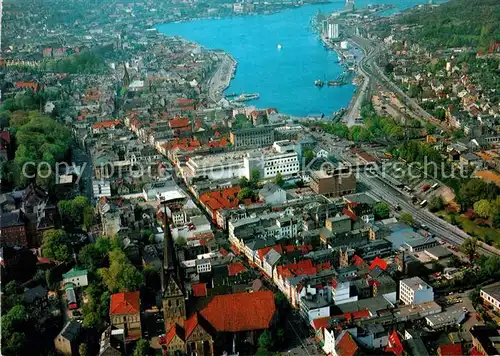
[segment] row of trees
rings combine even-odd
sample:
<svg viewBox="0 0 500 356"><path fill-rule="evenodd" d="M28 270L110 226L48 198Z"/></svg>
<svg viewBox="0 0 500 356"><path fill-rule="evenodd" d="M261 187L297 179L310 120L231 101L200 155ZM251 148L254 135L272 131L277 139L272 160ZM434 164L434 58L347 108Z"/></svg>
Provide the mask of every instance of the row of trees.
<svg viewBox="0 0 500 356"><path fill-rule="evenodd" d="M413 32L413 39L423 44L430 49L436 49L446 47L473 47L477 49L487 50L491 43L500 41L500 31L498 25L500 22L500 3L496 0L484 0L477 2L466 0L454 0L435 8L427 9L419 11L413 11L401 18L400 22L404 24L417 25Z"/></svg>

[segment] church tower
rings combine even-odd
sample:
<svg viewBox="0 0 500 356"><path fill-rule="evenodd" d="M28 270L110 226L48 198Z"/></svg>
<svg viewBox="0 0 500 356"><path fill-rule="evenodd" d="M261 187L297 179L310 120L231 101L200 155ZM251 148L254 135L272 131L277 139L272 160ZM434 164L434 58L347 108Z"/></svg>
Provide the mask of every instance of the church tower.
<svg viewBox="0 0 500 356"><path fill-rule="evenodd" d="M186 319L186 310L184 290L177 261L175 249L173 240L169 225L169 219L167 213L167 203L161 203L164 207L165 224L164 229L164 255L163 272L161 276L162 292L162 301L165 326L167 332L173 324L177 323L178 325L183 327Z"/></svg>

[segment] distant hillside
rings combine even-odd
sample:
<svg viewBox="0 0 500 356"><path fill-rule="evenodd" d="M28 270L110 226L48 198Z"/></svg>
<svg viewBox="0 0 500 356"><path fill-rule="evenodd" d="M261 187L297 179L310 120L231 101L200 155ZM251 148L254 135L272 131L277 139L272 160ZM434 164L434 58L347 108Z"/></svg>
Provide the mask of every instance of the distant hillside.
<svg viewBox="0 0 500 356"><path fill-rule="evenodd" d="M436 8L428 8L417 11L412 11L401 18L400 23L412 25L421 25L422 27L413 32L416 41L424 45L429 48L456 47L460 47L465 46L487 51L491 44L495 42L500 43L500 0L452 0L447 3L443 4Z"/></svg>

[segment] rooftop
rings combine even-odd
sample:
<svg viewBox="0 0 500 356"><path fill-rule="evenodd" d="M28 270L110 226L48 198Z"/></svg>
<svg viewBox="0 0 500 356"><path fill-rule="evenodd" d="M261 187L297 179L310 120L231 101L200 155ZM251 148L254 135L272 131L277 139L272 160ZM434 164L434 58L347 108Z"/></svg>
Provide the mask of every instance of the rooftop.
<svg viewBox="0 0 500 356"><path fill-rule="evenodd" d="M414 291L415 291L426 288L433 288L429 285L419 277L411 277L413 278L409 278L401 280L401 283L403 283L408 286L408 287Z"/></svg>
<svg viewBox="0 0 500 356"><path fill-rule="evenodd" d="M235 332L257 330L268 329L275 312L274 294L270 291L260 291L251 293L241 293L216 296L200 313L218 332Z"/></svg>
<svg viewBox="0 0 500 356"><path fill-rule="evenodd" d="M110 315L117 314L127 314L136 313L140 312L140 297L139 290L135 292L126 292L118 293L111 295L110 310Z"/></svg>

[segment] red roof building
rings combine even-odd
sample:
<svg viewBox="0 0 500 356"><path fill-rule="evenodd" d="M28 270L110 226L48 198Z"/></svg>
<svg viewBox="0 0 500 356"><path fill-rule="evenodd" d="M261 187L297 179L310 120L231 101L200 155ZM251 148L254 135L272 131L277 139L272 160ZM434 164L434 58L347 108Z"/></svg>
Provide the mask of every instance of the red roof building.
<svg viewBox="0 0 500 356"><path fill-rule="evenodd" d="M397 331L393 331L389 336L388 341L388 345L385 350L387 352L391 352L395 354L397 356L401 356L403 352L404 349L399 337Z"/></svg>
<svg viewBox="0 0 500 356"><path fill-rule="evenodd" d="M207 296L207 287L206 283L196 283L198 284L193 284L192 283L191 288L193 292L193 296L198 297L202 297Z"/></svg>
<svg viewBox="0 0 500 356"><path fill-rule="evenodd" d="M240 262L236 262L238 263L232 263L228 265L228 275L230 276L234 276L247 270L247 268Z"/></svg>
<svg viewBox="0 0 500 356"><path fill-rule="evenodd" d="M340 339L335 347L338 355L341 356L353 356L357 354L359 350L359 348L349 332L346 330L344 330L342 335L341 335Z"/></svg>
<svg viewBox="0 0 500 356"><path fill-rule="evenodd" d="M118 293L111 295L110 309L110 315L119 314L127 314L136 313L140 312L140 295L138 291L134 292Z"/></svg>
<svg viewBox="0 0 500 356"><path fill-rule="evenodd" d="M461 344L457 343L458 344L452 344L442 345L438 347L437 354L440 356L459 356L463 355L462 348Z"/></svg>
<svg viewBox="0 0 500 356"><path fill-rule="evenodd" d="M217 295L200 313L203 318L208 321L217 332L237 332L267 329L270 325L276 310L275 307L274 294L270 291L260 291L251 293L241 293L225 295Z"/></svg>
<svg viewBox="0 0 500 356"><path fill-rule="evenodd" d="M373 271L377 267L383 271L385 271L387 268L387 262L382 259L378 257L376 257L372 262L369 267L370 271Z"/></svg>
<svg viewBox="0 0 500 356"><path fill-rule="evenodd" d="M238 207L240 202L238 198L238 194L240 190L239 185L234 187L228 188L221 190L216 191L208 192L201 194L199 199L201 204L210 211L213 219L216 220L216 214L219 209L229 209L233 208Z"/></svg>

